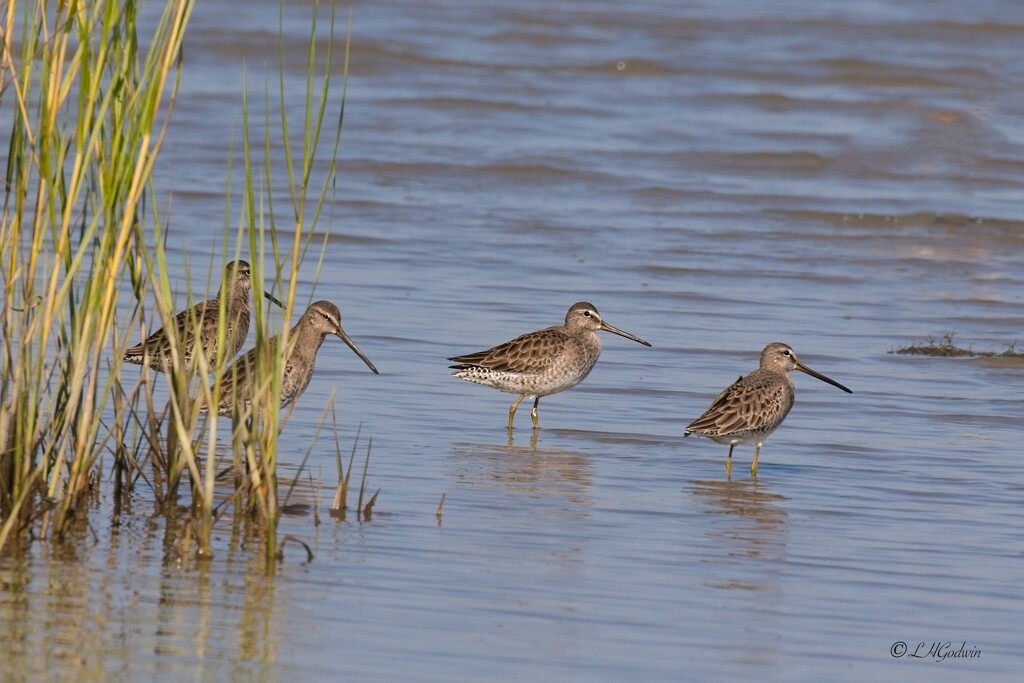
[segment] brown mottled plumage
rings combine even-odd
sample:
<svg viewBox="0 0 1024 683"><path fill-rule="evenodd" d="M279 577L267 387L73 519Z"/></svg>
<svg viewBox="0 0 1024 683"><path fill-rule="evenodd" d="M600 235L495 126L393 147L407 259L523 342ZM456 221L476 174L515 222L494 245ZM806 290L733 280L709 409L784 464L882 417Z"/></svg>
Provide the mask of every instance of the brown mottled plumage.
<svg viewBox="0 0 1024 683"><path fill-rule="evenodd" d="M527 396L535 397L532 416L534 430L539 429L538 406L540 398L572 388L581 382L592 370L601 353L601 342L595 331L605 330L648 346L648 342L604 322L595 307L591 303L579 302L570 307L566 315L564 325L550 327L523 335L488 350L449 358L455 363L453 376L497 389L504 392L521 394L509 409L508 432L512 432L514 416L520 402Z"/></svg>
<svg viewBox="0 0 1024 683"><path fill-rule="evenodd" d="M221 354L218 348L218 328L220 308L220 299L223 293L226 318L224 333L223 360L235 355L246 339L250 322L249 297L251 289L251 271L249 263L243 260L229 262L225 267L220 290L216 297L199 303L179 313L173 320L174 338L178 346L181 361L191 372L196 366L195 350L197 346L203 350L209 367L214 369ZM166 372L171 368L171 339L165 328L161 328L140 343L125 352L124 358L126 362L148 366L155 370ZM280 306L281 302L269 294L263 293L268 299Z"/></svg>
<svg viewBox="0 0 1024 683"><path fill-rule="evenodd" d="M341 338L363 361L377 375L377 370L371 362L347 335L340 325L340 309L330 301L319 301L310 305L299 321L290 331L289 344L293 345L286 361L280 389L280 408L287 407L305 391L312 377L317 352L328 334L333 334ZM223 373L217 413L230 417L236 410L242 415L250 409L256 385L257 348L252 348ZM282 340L279 334L268 341L271 355L275 353ZM208 412L208 407L204 405L199 408L202 413Z"/></svg>
<svg viewBox="0 0 1024 683"><path fill-rule="evenodd" d="M756 475L759 450L764 440L779 427L792 407L795 397L795 389L789 371L799 370L849 393L850 389L802 364L791 347L783 343L775 342L765 347L761 354L759 369L738 380L719 394L705 413L687 426L683 436L693 434L709 438L718 443L730 445L726 466L727 476L731 471L731 459L733 448L738 444L756 444L751 469L752 474Z"/></svg>

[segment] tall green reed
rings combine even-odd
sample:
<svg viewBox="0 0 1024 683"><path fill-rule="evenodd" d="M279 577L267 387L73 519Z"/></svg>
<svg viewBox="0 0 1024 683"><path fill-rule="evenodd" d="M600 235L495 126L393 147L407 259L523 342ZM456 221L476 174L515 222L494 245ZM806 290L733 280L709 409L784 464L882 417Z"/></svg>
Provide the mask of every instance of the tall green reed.
<svg viewBox="0 0 1024 683"><path fill-rule="evenodd" d="M265 98L261 166L257 167L257 155L251 130L247 88L243 106L244 190L245 199L242 224L247 232L253 263L263 264L268 246L277 269L275 277L279 283L287 275L287 283L282 288L285 310L282 340L275 353L271 354L261 306L257 305L257 352L256 375L264 379L253 399L253 414L260 419L235 420L236 450L243 448L251 486L247 490L250 508L256 510L264 528L264 549L269 564L278 557L276 531L280 513L277 471L277 439L287 415L283 419L279 407L284 364L294 342L289 335L293 318L303 311L295 311L298 297L296 277L311 247L319 241L316 273L323 265L329 231L319 229L323 213L333 199L348 77L349 39L345 43L341 64L342 86L337 94L332 86L337 60L335 40L336 13L332 2L323 53L319 52L319 3L314 1L307 52L306 75L298 137L293 135L290 115L283 24L280 28L278 84L278 126L273 125L269 93ZM272 142L282 141L283 165L289 191L285 213L288 217L287 230L278 230L274 200L277 171L272 152ZM282 241L290 233L291 245ZM254 278L262 275L254 265ZM336 118L328 114L336 108ZM312 302L311 292L304 299Z"/></svg>
<svg viewBox="0 0 1024 683"><path fill-rule="evenodd" d="M299 140L295 141L291 132L290 87L285 71L282 24L279 52L278 99L274 106L268 93L263 98L262 141L255 132L261 128L253 124L247 78L242 101L243 134L242 207L233 231L236 245L247 244L247 254L235 247L234 258L245 257L251 263L254 288L274 282L285 303L281 345L272 348L267 306L258 294L254 294L254 322L256 341L255 388L251 409L237 411L230 434L234 488L230 496L236 516L246 515L258 525L269 567L279 556L276 531L281 508L277 472L277 441L288 415L279 410L282 372L294 340L288 339L294 310L300 304L295 284L311 247L320 239L317 273L324 259L328 233L317 226L335 187L337 157L343 116L348 50L344 52L342 89L336 95L332 83L336 60L334 39L335 17L332 8L325 54L318 51L318 5L313 5ZM200 556L211 553L210 532L223 505L216 503L216 460L219 425L215 416L200 420L188 396L181 393L182 379L174 372L167 377L171 397L164 462L164 477L174 482L174 463L179 463L177 473L187 471L192 485L193 523L187 526L195 534ZM218 406L224 368L197 368L196 403ZM287 176L286 226L280 229L274 200L282 173ZM150 281L152 289L167 291L165 282ZM275 159L273 152L280 142L284 159ZM326 114L337 106L337 120ZM272 264L273 272L267 274L264 264ZM158 238L155 253L162 259Z"/></svg>

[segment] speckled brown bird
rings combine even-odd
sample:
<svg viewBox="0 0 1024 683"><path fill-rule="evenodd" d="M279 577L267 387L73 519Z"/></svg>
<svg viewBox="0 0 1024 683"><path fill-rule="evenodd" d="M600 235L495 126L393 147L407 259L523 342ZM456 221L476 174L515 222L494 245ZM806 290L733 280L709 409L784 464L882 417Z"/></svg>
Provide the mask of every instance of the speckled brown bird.
<svg viewBox="0 0 1024 683"><path fill-rule="evenodd" d="M344 331L340 324L340 311L336 305L328 301L319 301L310 305L299 321L290 331L289 342L292 347L285 364L280 391L280 408L287 407L301 395L308 386L312 377L317 353L327 335L334 334L343 340L375 374L379 373L373 364ZM248 414L257 385L257 349L253 348L237 360L222 376L217 413L230 417L233 413ZM268 340L271 355L275 353L281 342L281 335ZM200 407L200 412L205 413L209 409L205 405Z"/></svg>
<svg viewBox="0 0 1024 683"><path fill-rule="evenodd" d="M228 263L225 267L220 290L214 298L203 301L179 313L173 320L174 340L178 346L181 361L190 372L195 370L197 362L195 352L198 347L203 350L209 368L214 369L219 359L225 361L235 355L246 339L250 323L249 297L252 285L250 264L242 259ZM172 340L166 328L161 328L140 343L128 349L123 356L126 362L147 366L158 371L166 372L171 368ZM222 349L218 343L221 296L224 295L225 322ZM281 302L268 293L264 293L265 297L279 306Z"/></svg>
<svg viewBox="0 0 1024 683"><path fill-rule="evenodd" d="M731 458L734 447L739 444L756 444L751 469L752 475L756 475L759 452L764 440L781 425L795 402L795 386L788 372L798 370L849 393L853 392L843 385L809 368L799 361L793 349L785 343L775 342L766 346L760 355L760 368L738 380L718 395L706 412L687 426L684 435L696 434L730 446L726 464L727 476L731 474Z"/></svg>
<svg viewBox="0 0 1024 683"><path fill-rule="evenodd" d="M585 379L597 362L602 346L596 331L603 330L622 336L649 347L651 344L604 321L593 304L581 301L571 306L566 314L564 325L550 327L523 335L488 350L448 358L455 363L452 375L471 382L488 386L503 392L521 394L509 407L508 431L511 435L515 413L522 400L528 396L535 398L531 414L534 430L539 429L538 408L540 398L572 388Z"/></svg>

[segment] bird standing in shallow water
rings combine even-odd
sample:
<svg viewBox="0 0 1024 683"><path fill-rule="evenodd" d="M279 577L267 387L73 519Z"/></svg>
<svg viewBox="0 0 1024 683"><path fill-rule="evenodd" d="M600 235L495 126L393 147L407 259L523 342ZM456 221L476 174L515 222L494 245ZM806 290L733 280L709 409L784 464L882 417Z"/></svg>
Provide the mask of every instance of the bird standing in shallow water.
<svg viewBox="0 0 1024 683"><path fill-rule="evenodd" d="M564 325L550 327L523 335L488 350L449 358L455 365L449 366L456 371L452 375L471 382L488 386L504 392L521 394L509 407L508 431L511 436L515 412L522 400L528 396L536 398L531 412L534 431L539 429L538 410L539 398L573 388L588 375L598 360L602 344L595 331L602 330L611 332L650 347L651 344L603 321L595 306L585 302L579 302L570 307L566 315Z"/></svg>
<svg viewBox="0 0 1024 683"><path fill-rule="evenodd" d="M251 265L242 259L228 263L225 267L220 290L216 297L199 303L179 313L172 322L174 340L178 345L180 362L191 372L197 367L195 352L197 348L202 350L211 369L216 367L218 359L225 361L235 355L246 339L250 323L249 297L251 288ZM165 328L161 328L140 343L124 352L125 362L149 366L154 370L166 372L171 368L172 359L171 337ZM222 349L218 348L220 300L224 296L225 323ZM264 296L281 307L281 302L265 291Z"/></svg>
<svg viewBox="0 0 1024 683"><path fill-rule="evenodd" d="M765 347L761 354L759 369L740 379L723 391L713 402L706 412L687 426L683 436L693 434L709 438L720 444L730 445L726 466L727 477L731 475L732 452L736 444L756 444L751 469L752 475L756 476L758 456L763 441L781 425L794 403L795 389L789 371L799 370L849 393L853 392L838 382L812 370L799 361L793 349L784 343L774 342Z"/></svg>
<svg viewBox="0 0 1024 683"><path fill-rule="evenodd" d="M347 335L340 325L340 311L336 305L328 301L317 301L310 306L289 333L289 343L292 347L285 363L280 392L280 408L287 407L305 391L312 377L317 352L328 334L334 334L343 340L364 362L375 374L379 374L373 364ZM223 373L217 412L222 415L230 416L235 412L243 416L250 411L258 380L256 376L257 360L257 348L252 348ZM276 353L281 341L279 334L268 341L271 356ZM204 405L199 412L207 412L208 408Z"/></svg>

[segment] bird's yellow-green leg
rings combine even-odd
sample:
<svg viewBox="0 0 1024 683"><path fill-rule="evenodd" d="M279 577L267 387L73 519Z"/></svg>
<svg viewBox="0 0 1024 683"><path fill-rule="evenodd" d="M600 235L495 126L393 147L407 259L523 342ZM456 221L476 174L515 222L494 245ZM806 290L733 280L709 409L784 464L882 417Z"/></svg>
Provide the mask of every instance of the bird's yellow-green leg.
<svg viewBox="0 0 1024 683"><path fill-rule="evenodd" d="M730 445L730 450L727 456L726 467L726 471L727 479L731 479L732 459L732 453L735 445Z"/></svg>
<svg viewBox="0 0 1024 683"><path fill-rule="evenodd" d="M538 415L539 395L535 400L531 413L534 431L539 430L539 419Z"/></svg>
<svg viewBox="0 0 1024 683"><path fill-rule="evenodd" d="M755 448L755 450L751 466L751 472L752 476L756 477L757 471L757 464L758 460L759 452L761 445L762 444L758 443Z"/></svg>
<svg viewBox="0 0 1024 683"><path fill-rule="evenodd" d="M519 398L511 404L509 411L508 432L511 433L513 429L513 423L515 414L517 409L519 405L523 400L527 396L524 394L519 396Z"/></svg>

